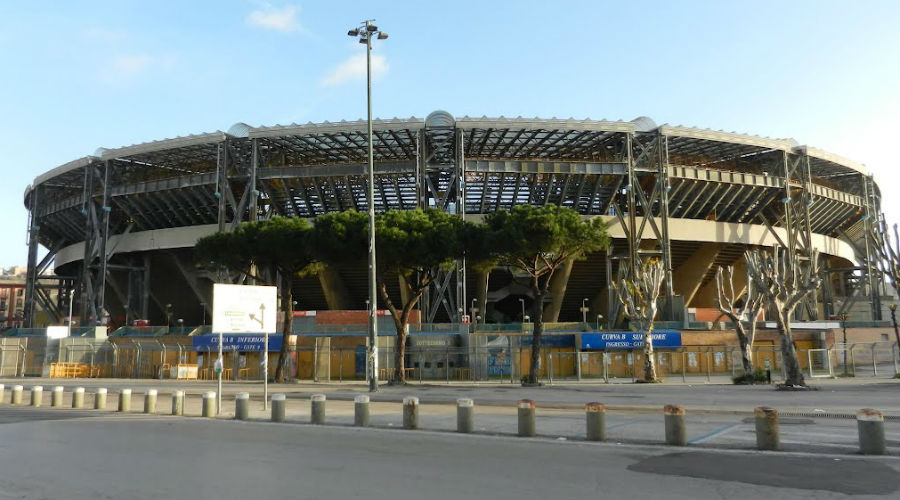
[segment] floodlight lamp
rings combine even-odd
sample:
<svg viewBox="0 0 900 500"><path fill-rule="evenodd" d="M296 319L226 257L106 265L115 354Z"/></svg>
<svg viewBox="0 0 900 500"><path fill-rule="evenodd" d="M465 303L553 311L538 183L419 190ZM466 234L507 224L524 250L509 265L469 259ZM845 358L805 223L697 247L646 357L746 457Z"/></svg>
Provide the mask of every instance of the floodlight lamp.
<svg viewBox="0 0 900 500"><path fill-rule="evenodd" d="M376 25L370 24L366 26L366 30L370 32L373 32L378 31L378 27Z"/></svg>
<svg viewBox="0 0 900 500"><path fill-rule="evenodd" d="M383 32L379 32L377 39L382 40L384 40L388 38L388 34Z"/></svg>
<svg viewBox="0 0 900 500"><path fill-rule="evenodd" d="M352 29L347 32L348 36L355 37L359 35L359 30L357 29Z"/></svg>
<svg viewBox="0 0 900 500"><path fill-rule="evenodd" d="M367 44L368 40L368 37L366 36L364 36L360 38L359 41L360 44Z"/></svg>

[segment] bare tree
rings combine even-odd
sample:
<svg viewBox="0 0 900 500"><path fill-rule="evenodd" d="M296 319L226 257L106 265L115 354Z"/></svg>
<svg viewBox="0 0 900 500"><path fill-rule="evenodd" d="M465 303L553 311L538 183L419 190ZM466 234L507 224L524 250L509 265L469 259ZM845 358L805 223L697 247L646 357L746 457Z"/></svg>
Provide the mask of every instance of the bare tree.
<svg viewBox="0 0 900 500"><path fill-rule="evenodd" d="M758 293L748 272L745 291L736 294L734 284L734 266L718 267L716 274L717 300L718 309L729 318L734 326L741 350L743 371L745 375L753 374L752 346L755 340L757 320L760 312L763 308L764 302L762 294ZM737 307L738 302L742 303ZM749 326L749 336L747 331Z"/></svg>
<svg viewBox="0 0 900 500"><path fill-rule="evenodd" d="M747 270L750 277L770 307L770 311L775 313L781 344L782 357L786 373L785 386L805 386L805 380L799 365L791 331L790 320L795 309L808 294L818 288L820 281L817 268L818 252L813 250L809 260L810 264L802 270L795 259L790 259L785 248L777 248L772 252L757 250L745 252Z"/></svg>
<svg viewBox="0 0 900 500"><path fill-rule="evenodd" d="M657 300L664 275L662 262L655 259L644 262L640 269L631 269L625 262L624 277L617 283L612 283L613 288L624 308L624 314L629 320L632 327L643 334L644 382L659 382L654 357L654 350L652 338L653 322L657 312Z"/></svg>
<svg viewBox="0 0 900 500"><path fill-rule="evenodd" d="M872 234L875 243L873 247L875 254L874 266L887 277L895 291L900 297L900 235L897 224L892 225L893 239L883 216L877 225L873 225ZM897 325L896 316L896 306L892 305L891 314L896 340L900 346L900 332ZM872 282L869 286L876 286Z"/></svg>

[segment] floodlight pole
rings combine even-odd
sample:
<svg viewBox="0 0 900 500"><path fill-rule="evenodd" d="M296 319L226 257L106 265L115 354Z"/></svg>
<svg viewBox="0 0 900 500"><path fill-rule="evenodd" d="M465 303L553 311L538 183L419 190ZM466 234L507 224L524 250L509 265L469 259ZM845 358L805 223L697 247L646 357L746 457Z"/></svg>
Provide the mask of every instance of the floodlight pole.
<svg viewBox="0 0 900 500"><path fill-rule="evenodd" d="M368 184L367 188L369 243L368 258L369 262L368 271L369 296L368 313L368 347L367 345L369 392L378 392L378 358L377 335L377 290L376 267L375 238L374 179L373 135L372 120L371 52L373 35L379 39L387 39L387 34L382 32L373 24L374 20L365 20L359 27L349 31L348 36L359 37L359 42L366 44L367 92L367 120L368 142Z"/></svg>

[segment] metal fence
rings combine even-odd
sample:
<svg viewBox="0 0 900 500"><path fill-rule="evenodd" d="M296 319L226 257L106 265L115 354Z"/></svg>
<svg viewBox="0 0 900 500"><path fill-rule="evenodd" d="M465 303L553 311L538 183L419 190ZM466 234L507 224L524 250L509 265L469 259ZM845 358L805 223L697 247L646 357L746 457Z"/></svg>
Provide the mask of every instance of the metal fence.
<svg viewBox="0 0 900 500"><path fill-rule="evenodd" d="M213 363L218 355L215 350L197 352L184 343L154 339L134 339L130 342L110 342L88 338L70 339L56 347L39 338L0 338L0 377L49 376L83 376L127 378L167 378L173 376L173 367L181 365L195 366L198 379L214 379ZM408 382L482 382L519 383L531 368L531 349L505 336L492 340L475 340L472 345L459 345L459 337L441 336L431 344L407 347L404 365ZM643 354L641 350L575 351L572 347L548 347L543 348L536 367L539 378L546 383L579 380L605 382L631 381L643 378ZM808 377L893 377L899 373L900 349L895 342L837 345L829 349L798 349L798 362ZM363 380L367 371L364 346L332 346L331 340L324 336L311 346L290 347L285 372L289 379L325 382ZM743 374L740 350L734 346L693 346L674 349L658 349L655 354L658 375L669 380L698 381L735 377ZM224 378L232 380L261 380L263 373L261 353L244 353L225 351ZM780 380L784 378L782 356L778 346L754 346L752 360L756 370L770 368L773 379ZM397 369L392 344L379 347L379 379L389 379ZM48 370L47 364L83 366L82 371ZM278 354L270 353L268 370L271 377L274 372ZM58 353L47 354L48 349L58 349Z"/></svg>

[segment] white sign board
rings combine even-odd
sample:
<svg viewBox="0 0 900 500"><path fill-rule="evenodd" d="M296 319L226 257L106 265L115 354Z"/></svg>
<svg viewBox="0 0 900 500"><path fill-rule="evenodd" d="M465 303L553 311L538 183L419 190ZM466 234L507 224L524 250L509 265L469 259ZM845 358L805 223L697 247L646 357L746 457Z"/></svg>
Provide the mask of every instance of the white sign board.
<svg viewBox="0 0 900 500"><path fill-rule="evenodd" d="M276 286L259 286L220 284L214 284L213 291L212 332L217 333L275 333L277 329L276 321L277 307L276 309L277 293Z"/></svg>
<svg viewBox="0 0 900 500"><path fill-rule="evenodd" d="M48 338L53 339L59 339L67 337L69 330L67 326L48 326L46 332Z"/></svg>

